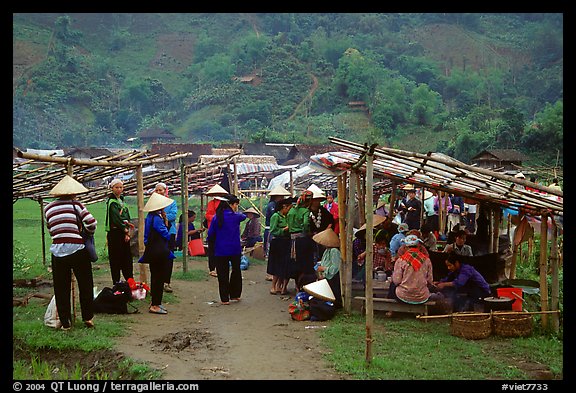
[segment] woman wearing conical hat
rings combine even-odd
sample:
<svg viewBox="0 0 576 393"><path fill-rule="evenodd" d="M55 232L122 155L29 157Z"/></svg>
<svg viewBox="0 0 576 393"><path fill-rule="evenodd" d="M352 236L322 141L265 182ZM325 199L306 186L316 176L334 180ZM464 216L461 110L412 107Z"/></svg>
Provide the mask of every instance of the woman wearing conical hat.
<svg viewBox="0 0 576 393"><path fill-rule="evenodd" d="M170 235L168 227L168 220L163 209L171 205L175 201L158 193L153 192L142 211L148 212L145 220L144 235L145 250L139 262L149 264L150 270L151 304L149 308L149 313L160 314L167 314L167 310L162 304L164 285L169 264L175 257L169 246Z"/></svg>
<svg viewBox="0 0 576 393"><path fill-rule="evenodd" d="M334 304L336 308L341 308L342 304L340 284L340 266L341 260L340 243L339 236L330 228L329 228L313 236L313 240L324 247L324 252L321 259L316 265L316 269L319 279L326 279L335 296Z"/></svg>
<svg viewBox="0 0 576 393"><path fill-rule="evenodd" d="M207 231L211 224L213 218L216 214L217 209L220 203L220 199L225 197L229 194L224 188L217 184L210 189L210 190L206 192L206 195L214 198L208 202L206 208L205 219L203 224ZM208 242L208 260L209 274L214 277L217 277L216 266L214 256L214 245Z"/></svg>
<svg viewBox="0 0 576 393"><path fill-rule="evenodd" d="M71 274L74 273L78 284L82 317L86 327L94 327L93 318L93 277L91 263L84 247L84 242L80 232L79 225L83 225L89 233L95 233L97 221L81 202L75 200L77 194L88 192L86 188L70 176L66 175L49 193L57 199L44 206L44 211L47 227L52 239L50 250L52 256L51 263L55 298L62 330L68 330L72 327L70 294L71 288Z"/></svg>

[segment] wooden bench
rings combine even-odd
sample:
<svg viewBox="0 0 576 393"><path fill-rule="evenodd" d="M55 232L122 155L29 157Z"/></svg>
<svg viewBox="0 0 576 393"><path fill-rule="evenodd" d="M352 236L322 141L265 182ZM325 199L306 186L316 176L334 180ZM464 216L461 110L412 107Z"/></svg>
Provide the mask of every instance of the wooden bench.
<svg viewBox="0 0 576 393"><path fill-rule="evenodd" d="M428 310L430 306L435 306L436 302L430 300L424 303L420 304L409 304L398 301L394 299L382 298L373 298L373 310L384 311L394 311L399 312L412 313L422 315L428 315ZM366 298L362 296L357 296L353 299L362 301L361 312L364 313L365 311L365 306Z"/></svg>

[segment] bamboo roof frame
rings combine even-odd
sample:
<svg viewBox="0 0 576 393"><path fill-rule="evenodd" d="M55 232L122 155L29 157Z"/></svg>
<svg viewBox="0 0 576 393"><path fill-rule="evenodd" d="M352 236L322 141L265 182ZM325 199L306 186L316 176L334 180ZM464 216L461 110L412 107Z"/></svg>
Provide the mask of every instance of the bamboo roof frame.
<svg viewBox="0 0 576 393"><path fill-rule="evenodd" d="M442 191L515 210L521 208L533 215L550 214L563 215L563 201L549 196L563 197L563 191L544 186L487 169L469 165L447 156L430 152L425 154L373 145L374 157L374 188L386 191L390 189L392 184L408 183L418 187ZM357 160L353 161L343 155L339 157L337 152L330 153L347 162L344 166L365 173L364 157L370 148L367 144L361 144L329 136L331 142L346 151L356 155ZM296 183L296 185L316 181L328 188L335 189L336 177L328 175L321 173ZM527 191L524 185L544 192L548 195Z"/></svg>

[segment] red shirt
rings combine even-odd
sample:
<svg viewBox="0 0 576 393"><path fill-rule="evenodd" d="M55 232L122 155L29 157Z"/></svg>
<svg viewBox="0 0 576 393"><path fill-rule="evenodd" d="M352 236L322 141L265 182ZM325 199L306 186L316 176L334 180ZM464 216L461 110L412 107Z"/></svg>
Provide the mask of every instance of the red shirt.
<svg viewBox="0 0 576 393"><path fill-rule="evenodd" d="M216 214L216 211L218 206L221 200L213 199L212 200L208 202L206 211L205 216L205 217L207 221L207 229L209 229L212 219Z"/></svg>

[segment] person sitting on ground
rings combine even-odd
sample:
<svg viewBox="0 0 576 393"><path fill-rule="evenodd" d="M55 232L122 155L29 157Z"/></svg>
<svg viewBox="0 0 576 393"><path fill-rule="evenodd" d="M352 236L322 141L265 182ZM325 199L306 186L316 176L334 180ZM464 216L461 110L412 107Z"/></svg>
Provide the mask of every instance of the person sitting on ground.
<svg viewBox="0 0 576 393"><path fill-rule="evenodd" d="M378 230L374 237L373 246L373 271L384 271L388 275L392 273L393 268L392 255L390 250L386 244L386 238L384 230ZM363 266L365 259L366 255L366 251L359 255L358 260L361 261Z"/></svg>
<svg viewBox="0 0 576 393"><path fill-rule="evenodd" d="M455 253L450 253L445 262L449 271L448 275L440 280L433 283L438 290L447 298L449 299L454 312L470 311L474 310L474 304L481 304L483 299L491 295L491 291L490 286L481 274L472 266L466 263L462 263L462 256Z"/></svg>
<svg viewBox="0 0 576 393"><path fill-rule="evenodd" d="M198 229L195 228L194 222L196 218L196 213L192 210L188 210L188 241L200 238L200 234L206 230L206 228L202 228ZM177 234L176 239L176 250L182 251L183 231L182 225L183 219L182 213L179 218Z"/></svg>
<svg viewBox="0 0 576 393"><path fill-rule="evenodd" d="M403 241L407 248L395 261L394 268L388 294L388 298L395 299L401 302L411 304L420 304L424 303L430 299L434 299L441 295L431 294L429 288L433 283L433 271L432 264L428 256L422 252L419 246L423 241L416 235L412 234L407 236ZM392 316L391 311L386 316Z"/></svg>
<svg viewBox="0 0 576 393"><path fill-rule="evenodd" d="M261 227L259 219L260 215L257 210L251 207L251 208L245 210L244 213L249 219L245 226L241 236L242 245L245 247L252 247L258 242L262 242L263 239L261 235Z"/></svg>
<svg viewBox="0 0 576 393"><path fill-rule="evenodd" d="M426 224L422 226L421 231L422 235L423 245L428 251L437 251L437 240L435 236L432 232L430 226Z"/></svg>
<svg viewBox="0 0 576 393"><path fill-rule="evenodd" d="M340 240L337 234L330 228L329 228L313 236L313 240L319 244L325 247L325 249L321 259L317 264L316 269L318 275L318 279L326 279L335 296L334 306L337 308L342 308L342 303L340 283L340 264L342 256L339 248L340 246Z"/></svg>
<svg viewBox="0 0 576 393"><path fill-rule="evenodd" d="M454 243L449 244L445 247L443 251L447 253L453 252L459 255L468 256L473 256L472 248L469 245L465 244L467 235L466 231L462 229L457 231Z"/></svg>
<svg viewBox="0 0 576 393"><path fill-rule="evenodd" d="M408 225L406 223L402 223L398 225L397 229L398 233L393 236L390 241L390 250L393 260L396 256L396 254L398 250L402 244L402 240L406 237L406 233L409 229Z"/></svg>

